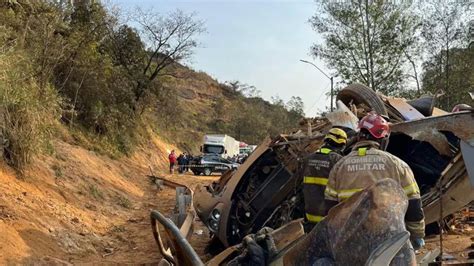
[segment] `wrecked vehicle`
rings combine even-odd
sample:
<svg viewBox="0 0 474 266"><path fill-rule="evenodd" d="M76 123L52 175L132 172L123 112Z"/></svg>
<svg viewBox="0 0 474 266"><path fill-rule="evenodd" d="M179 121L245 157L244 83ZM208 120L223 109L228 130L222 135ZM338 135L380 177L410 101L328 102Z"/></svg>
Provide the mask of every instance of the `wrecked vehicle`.
<svg viewBox="0 0 474 266"><path fill-rule="evenodd" d="M416 261L415 254L409 243L409 233L405 230L404 218L408 203L404 192L397 182L391 179L384 179L361 191L349 199L331 209L327 217L313 230L305 235L301 219L295 220L275 230L267 227L262 228L255 234L247 235L240 244L228 248L207 262L206 265L388 265L387 261L394 265L413 265ZM158 220L164 226L170 247L175 251L174 256L165 253L160 265L204 265L182 233L175 224L167 220L158 212L152 212L152 223ZM160 247L164 246L161 238L157 238ZM155 230L155 236L160 234Z"/></svg>
<svg viewBox="0 0 474 266"><path fill-rule="evenodd" d="M472 109L455 113L449 113L434 107L436 97L425 97L409 102L402 99L388 97L377 94L362 84L353 84L342 90L337 97L339 109L323 118L308 120L302 124L302 129L294 133L265 139L241 166L236 171L225 173L219 180L208 186L195 189L194 207L199 217L207 226L213 235L226 247L240 243L246 235L255 233L264 227L278 228L293 220L304 217L301 188L302 177L299 173L302 159L319 148L325 132L333 125L345 128L354 143L357 120L372 110L389 118L392 133L389 140L387 151L402 159L412 168L421 191L426 224L440 220L440 203L442 203L442 216L445 217L462 208L474 200L474 114ZM352 145L348 145L346 152L350 151Z"/></svg>
<svg viewBox="0 0 474 266"><path fill-rule="evenodd" d="M412 169L421 191L426 223L433 223L457 211L474 200L474 113L472 109L451 113L446 112L434 107L436 97L424 97L410 102L377 94L363 85L355 84L344 88L337 96L338 109L322 118L306 120L301 123L301 129L291 134L282 134L273 138L266 138L236 171L224 173L219 180L208 186L198 187L194 192L193 205L187 205L187 221L196 214L209 229L213 237L221 242L227 249L209 262L210 265L217 265L240 254L242 250L241 242L247 243L249 235L257 236L262 234L262 228L279 228L276 230L263 233L263 238L272 238L280 256L290 249L292 244L302 240L304 234L301 222L304 213L301 186L303 180L299 172L302 159L319 148L325 133L333 126L344 128L349 135L348 146L345 152L349 152L355 140L358 119L373 110L388 117L391 124L391 134L387 146L387 151L397 156L407 163ZM152 212L153 230L161 251L165 250L168 257L177 261L166 260L175 264L203 264L185 238L189 235L189 223L173 223L158 212ZM381 249L372 251L378 254L375 259L385 256L384 249L398 252L406 240L401 231L401 235L386 239L388 242L379 243ZM156 221L164 226L168 241L161 241ZM295 258L284 263L286 264L297 263ZM163 242L168 243L168 247L163 249Z"/></svg>

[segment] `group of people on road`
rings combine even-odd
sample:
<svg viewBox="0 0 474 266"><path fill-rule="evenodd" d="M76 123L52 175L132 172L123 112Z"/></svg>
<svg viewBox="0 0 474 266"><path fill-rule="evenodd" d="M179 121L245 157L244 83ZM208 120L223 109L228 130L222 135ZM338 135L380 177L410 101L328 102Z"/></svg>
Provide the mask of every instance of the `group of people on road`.
<svg viewBox="0 0 474 266"><path fill-rule="evenodd" d="M186 152L182 153L178 156L176 156L175 150L172 150L168 156L169 162L170 167L169 168L170 174L174 174L174 170L177 166L178 170L178 173L184 173L188 171L189 171L189 165L193 157L189 154Z"/></svg>
<svg viewBox="0 0 474 266"><path fill-rule="evenodd" d="M420 249L424 244L425 228L423 211L420 196L420 191L410 167L400 159L385 151L390 133L389 123L381 116L372 112L361 119L358 125L359 131L356 137L356 142L349 153L344 156L348 138L346 131L342 128L334 127L325 135L324 144L314 153L305 158L303 166L303 190L305 206L305 231L309 231L328 214L329 209L380 180L387 178L393 179L398 182L408 198L408 207L405 217L406 228L410 233L411 244L415 250Z"/></svg>
<svg viewBox="0 0 474 266"><path fill-rule="evenodd" d="M237 163L239 164L243 164L248 157L250 155L246 153L242 153L237 155L231 156L233 157L228 156L227 159L228 160L231 162Z"/></svg>

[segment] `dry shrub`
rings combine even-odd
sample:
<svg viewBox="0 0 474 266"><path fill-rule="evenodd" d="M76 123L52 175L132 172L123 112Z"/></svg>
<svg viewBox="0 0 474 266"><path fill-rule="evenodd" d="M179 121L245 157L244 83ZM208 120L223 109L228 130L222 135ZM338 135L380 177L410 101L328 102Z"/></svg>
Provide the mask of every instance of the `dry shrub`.
<svg viewBox="0 0 474 266"><path fill-rule="evenodd" d="M59 98L55 90L49 84L41 88L36 81L28 59L17 52L10 52L0 53L0 143L3 147L3 158L12 166L21 172L30 161L33 156L38 153L50 142L52 130L55 126L59 117Z"/></svg>

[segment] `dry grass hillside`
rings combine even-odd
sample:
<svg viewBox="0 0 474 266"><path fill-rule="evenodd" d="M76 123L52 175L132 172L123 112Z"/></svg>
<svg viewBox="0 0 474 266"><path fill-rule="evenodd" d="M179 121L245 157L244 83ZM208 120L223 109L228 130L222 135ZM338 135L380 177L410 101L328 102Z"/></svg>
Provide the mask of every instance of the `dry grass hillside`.
<svg viewBox="0 0 474 266"><path fill-rule="evenodd" d="M197 152L202 140L203 135L207 133L213 133L228 134L242 141L252 144L258 144L267 136L291 131L302 117L302 114L296 111L282 101L277 104L271 103L259 97L252 96L245 93L245 89L248 85L240 83L235 87L220 82L203 72L198 72L185 66L176 64L173 71L177 73L176 77L167 77L162 80L163 92L167 99L172 99L171 103L166 103L162 106L157 108L157 112L153 114L156 120L158 133L172 143L176 143L182 149L193 152Z"/></svg>
<svg viewBox="0 0 474 266"><path fill-rule="evenodd" d="M170 189L159 191L152 186L146 175L150 173L149 166L158 174L190 183L197 183L194 177L172 176L167 175L167 153L173 146L164 142L158 137L153 137L146 146L139 148L131 157L114 160L77 146L71 141L58 140L54 142L54 155L38 157L26 171L24 177L20 178L5 164L0 164L0 233L0 264L11 263L40 263L49 264L53 262L92 263L145 263L156 262L159 256L152 237L148 217L150 209L158 209L166 213L173 208L174 191ZM209 182L209 178L203 178L199 182Z"/></svg>
<svg viewBox="0 0 474 266"><path fill-rule="evenodd" d="M164 81L164 88L168 90L176 105L175 108L170 110L172 112L166 114L167 118L158 118L158 123L170 124L163 130L159 133L172 142L174 142L185 149L196 152L204 134L209 133L214 133L209 127L213 119L222 119L228 121L229 117L216 117L215 105L220 98L222 103L226 106L232 105L235 100L225 93L225 87L220 84L205 73L201 72L196 72L183 66L179 66L179 78L169 78ZM157 116L160 116L161 111L159 109Z"/></svg>

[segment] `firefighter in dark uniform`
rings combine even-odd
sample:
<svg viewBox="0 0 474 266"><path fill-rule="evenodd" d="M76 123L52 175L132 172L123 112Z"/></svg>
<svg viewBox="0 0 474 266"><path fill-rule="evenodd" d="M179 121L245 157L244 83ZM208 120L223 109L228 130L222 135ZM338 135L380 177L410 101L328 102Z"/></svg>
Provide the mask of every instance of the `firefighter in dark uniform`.
<svg viewBox="0 0 474 266"><path fill-rule="evenodd" d="M305 209L305 231L308 232L319 222L323 219L326 214L326 210L324 203L325 196L324 195L325 189L328 182L329 173L338 160L342 158L341 154L347 142L347 135L345 131L339 128L331 128L325 136L323 146L314 153L308 156L304 161L303 174L304 178L303 183L303 189Z"/></svg>

